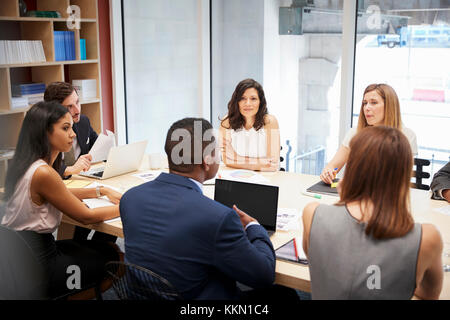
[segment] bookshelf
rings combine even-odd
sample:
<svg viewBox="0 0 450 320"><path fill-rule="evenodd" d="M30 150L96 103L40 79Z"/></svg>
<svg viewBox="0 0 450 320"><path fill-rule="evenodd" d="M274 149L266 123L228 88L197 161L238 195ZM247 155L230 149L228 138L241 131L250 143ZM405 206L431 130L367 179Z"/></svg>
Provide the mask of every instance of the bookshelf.
<svg viewBox="0 0 450 320"><path fill-rule="evenodd" d="M21 17L19 13L19 0L3 0L0 9L0 40L42 40L46 62L21 64L0 64L0 150L15 148L22 123L26 113L30 106L21 108L13 108L12 99L12 85L17 84L35 82L42 82L46 84L56 81L65 81L70 83L75 79L97 79L97 97L86 101L81 101L82 113L89 117L92 126L98 133L102 132L102 108L98 16L97 0L31 0L26 3L31 3L35 10L44 11L57 11L61 14L61 18ZM67 61L55 61L54 31L74 31L75 39L75 60ZM69 14L66 9L71 5L77 5L80 9L80 29L70 30L67 25ZM4 187L5 172L8 159L0 159L0 188ZM81 60L80 45L80 39L86 39L86 60Z"/></svg>

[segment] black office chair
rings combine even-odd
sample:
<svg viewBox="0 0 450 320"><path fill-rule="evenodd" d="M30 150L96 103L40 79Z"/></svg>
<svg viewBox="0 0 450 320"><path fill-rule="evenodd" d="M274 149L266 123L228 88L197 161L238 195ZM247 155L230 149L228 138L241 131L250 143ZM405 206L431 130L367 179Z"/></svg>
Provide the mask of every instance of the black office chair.
<svg viewBox="0 0 450 320"><path fill-rule="evenodd" d="M119 261L113 261L107 263L105 267L107 275L112 281L112 286L116 294L120 300L182 300L182 298L175 289L166 279L147 269L133 264Z"/></svg>
<svg viewBox="0 0 450 320"><path fill-rule="evenodd" d="M292 148L289 140L286 140L286 145L288 149L285 155L285 157L281 156L280 157L280 171L288 171L289 169L289 157L292 150ZM280 146L280 151L284 150L283 149L283 148L284 147ZM284 168L283 166L284 164Z"/></svg>
<svg viewBox="0 0 450 320"><path fill-rule="evenodd" d="M34 300L47 299L47 278L41 265L36 258L32 250L28 245L19 232L0 225L0 300Z"/></svg>
<svg viewBox="0 0 450 320"><path fill-rule="evenodd" d="M413 171L413 178L415 178L415 182L411 183L411 187L423 190L429 190L431 186L423 184L422 183L422 179L425 179L430 177L430 173L426 172L423 171L423 168L430 165L430 161L426 159L414 158L414 164L416 168L417 169Z"/></svg>

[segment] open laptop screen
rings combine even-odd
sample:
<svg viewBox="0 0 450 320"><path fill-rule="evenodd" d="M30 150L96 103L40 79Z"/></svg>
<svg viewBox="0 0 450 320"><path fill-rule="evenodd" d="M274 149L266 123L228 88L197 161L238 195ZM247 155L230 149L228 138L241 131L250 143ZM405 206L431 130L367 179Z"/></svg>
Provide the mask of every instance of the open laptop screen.
<svg viewBox="0 0 450 320"><path fill-rule="evenodd" d="M254 218L268 231L275 231L276 227L279 188L275 186L256 184L220 179L216 179L215 186L214 200L215 200L231 208L234 204L240 209Z"/></svg>

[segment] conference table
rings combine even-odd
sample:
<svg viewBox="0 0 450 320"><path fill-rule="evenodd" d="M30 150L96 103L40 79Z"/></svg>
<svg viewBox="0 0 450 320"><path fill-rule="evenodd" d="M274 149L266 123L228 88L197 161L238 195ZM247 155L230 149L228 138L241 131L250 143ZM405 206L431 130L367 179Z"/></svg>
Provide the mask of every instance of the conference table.
<svg viewBox="0 0 450 320"><path fill-rule="evenodd" d="M299 214L299 230L277 231L272 235L271 240L275 249L281 246L296 236L298 244L302 244L302 232L301 213L306 204L313 201L326 204L332 204L338 201L338 196L322 195L322 199L316 199L302 194L306 189L320 180L318 176L279 171L277 172L257 172L266 178L270 184L279 186L279 198L278 207L296 209ZM444 250L450 251L450 215L446 215L435 210L449 205L446 201L430 200L430 192L411 188L411 203L412 213L416 222L423 223L432 223L440 230L444 243ZM276 266L276 275L275 282L282 285L308 292L311 292L310 277L308 266L300 264L277 259ZM123 231L120 219L113 221L88 225L84 225L64 215L58 231L58 239L67 239L72 237L75 226L81 226L113 235L123 238ZM143 164L138 172L134 172L104 180L96 180L76 175L70 179L77 181L95 181L104 185L113 187L123 192L145 182L135 174L148 172L148 165ZM440 299L450 300L450 272L444 272L444 284ZM214 185L204 185L204 194L210 198L214 198ZM235 170L221 165L218 174L228 171ZM158 171L168 172L167 168ZM450 264L450 257L445 263Z"/></svg>

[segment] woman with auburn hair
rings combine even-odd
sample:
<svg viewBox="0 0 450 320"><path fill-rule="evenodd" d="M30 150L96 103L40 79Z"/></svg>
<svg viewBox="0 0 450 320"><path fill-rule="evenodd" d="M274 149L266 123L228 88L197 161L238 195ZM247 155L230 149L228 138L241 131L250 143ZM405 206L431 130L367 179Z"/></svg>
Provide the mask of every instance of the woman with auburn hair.
<svg viewBox="0 0 450 320"><path fill-rule="evenodd" d="M350 142L350 153L343 180L339 183L340 201L333 205L325 205L314 202L307 205L303 212L303 247L308 257L310 271L313 299L409 299L414 296L423 299L438 299L443 286L442 250L443 246L440 234L436 227L430 224L415 224L410 212L410 180L412 169L412 157L410 145L406 137L398 129L382 126L364 128Z"/></svg>
<svg viewBox="0 0 450 320"><path fill-rule="evenodd" d="M350 150L349 143L352 138L365 127L382 125L394 128L400 129L403 133L407 137L411 147L413 156L417 155L417 142L415 133L411 129L407 128L402 125L399 100L396 93L392 87L386 84L371 84L365 89L361 106L357 128L351 128L346 135L339 150L328 164L324 168L320 176L321 180L326 183L331 184L338 173L346 163Z"/></svg>
<svg viewBox="0 0 450 320"><path fill-rule="evenodd" d="M87 289L101 282L104 275L104 266L106 262L119 259L118 249L114 244L102 241L88 240L81 241L67 240L55 240L52 234L58 228L62 218L62 213L83 224L91 224L120 216L118 204L122 195L107 187L68 189L58 173L61 162L61 153L69 151L76 136L72 129L73 119L67 108L55 101L51 102L40 102L31 107L24 119L14 156L7 172L5 187L4 202L0 216L0 224L17 232L31 248L35 258L45 270L46 298L57 298L74 292L68 284L70 275L68 267L75 266L79 268L80 280L75 289ZM90 209L80 200L88 198L95 198L105 195L116 205L102 208Z"/></svg>
<svg viewBox="0 0 450 320"><path fill-rule="evenodd" d="M279 128L277 120L274 116L268 114L267 105L263 89L261 85L256 81L252 79L244 79L236 87L231 99L228 104L228 114L221 122L219 131L222 138L222 154L225 165L235 168L264 171L277 171L279 167L280 151L280 145Z"/></svg>

